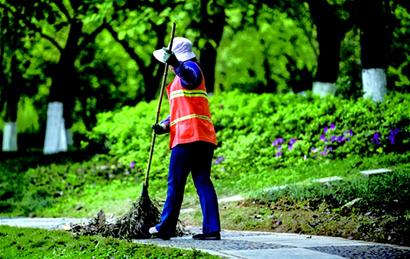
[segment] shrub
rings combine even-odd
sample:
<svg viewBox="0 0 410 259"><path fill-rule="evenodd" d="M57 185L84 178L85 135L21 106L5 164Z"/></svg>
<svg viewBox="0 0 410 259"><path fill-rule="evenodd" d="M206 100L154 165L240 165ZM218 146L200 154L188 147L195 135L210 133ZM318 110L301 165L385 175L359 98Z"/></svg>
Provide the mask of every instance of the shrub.
<svg viewBox="0 0 410 259"><path fill-rule="evenodd" d="M355 154L366 155L390 152L403 152L409 149L410 137L410 114L408 110L410 102L410 95L403 94L389 95L383 103L377 104L365 99L347 100L334 97L320 98L310 94L306 96L291 94L280 95L266 94L250 94L233 91L210 97L211 110L219 142L215 155L215 171L219 177L270 171L277 167L289 165L311 159L333 159L346 157ZM154 121L156 102L146 103L142 102L135 107L125 107L121 111L98 114L98 124L89 135L93 141L104 143L110 150L111 154L127 164L135 159L137 167L143 170L147 161L151 132L150 126ZM162 178L166 176L169 154L168 137L158 136L156 145L153 166L153 178ZM163 114L168 113L168 105L164 105Z"/></svg>
<svg viewBox="0 0 410 259"><path fill-rule="evenodd" d="M151 125L155 122L156 102L147 103L143 101L134 107L124 107L120 112L108 112L97 115L98 122L96 127L89 133L90 141L102 143L110 150L110 154L115 157L125 164L133 163L136 172L143 174L145 171L149 155L149 151L151 140ZM152 162L151 173L155 175L155 178L161 178L167 175L169 148L169 138L166 134L165 136L157 136L155 146L155 154ZM168 110L167 105L163 105L163 114L167 114Z"/></svg>

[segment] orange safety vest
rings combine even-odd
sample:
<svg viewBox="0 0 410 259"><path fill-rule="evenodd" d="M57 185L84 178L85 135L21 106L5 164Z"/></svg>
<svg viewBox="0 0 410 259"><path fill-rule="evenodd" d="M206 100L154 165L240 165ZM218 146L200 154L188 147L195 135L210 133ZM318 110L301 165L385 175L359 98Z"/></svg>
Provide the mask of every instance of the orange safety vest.
<svg viewBox="0 0 410 259"><path fill-rule="evenodd" d="M216 145L217 143L215 131L211 118L204 77L202 78L202 82L197 88L190 90L183 87L179 77L175 76L174 80L168 85L166 89L170 105L170 147L172 148L179 144L191 143L198 141L205 141Z"/></svg>

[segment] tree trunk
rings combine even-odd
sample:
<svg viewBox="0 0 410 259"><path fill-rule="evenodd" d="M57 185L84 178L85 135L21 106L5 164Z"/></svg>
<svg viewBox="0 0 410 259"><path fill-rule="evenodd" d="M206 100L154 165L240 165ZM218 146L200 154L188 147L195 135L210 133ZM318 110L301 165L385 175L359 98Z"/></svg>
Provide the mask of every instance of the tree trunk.
<svg viewBox="0 0 410 259"><path fill-rule="evenodd" d="M52 154L60 152L64 152L67 151L67 140L65 127L63 115L63 102L50 102L48 105L47 114L46 135L44 144L44 148L43 150L44 154Z"/></svg>
<svg viewBox="0 0 410 259"><path fill-rule="evenodd" d="M79 22L73 22L71 25L66 45L61 54L60 59L57 65L53 66L51 70L52 84L50 88L49 102L47 112L46 132L44 146L43 150L44 154L50 154L67 151L68 147L67 142L66 127L70 128L72 124L72 117L71 113L73 109L75 101L75 96L78 91L78 87L74 63L79 52L78 45L82 32L82 24Z"/></svg>
<svg viewBox="0 0 410 259"><path fill-rule="evenodd" d="M17 145L17 126L15 121L13 122L5 122L3 133L2 151L7 152L17 151L18 150Z"/></svg>
<svg viewBox="0 0 410 259"><path fill-rule="evenodd" d="M209 3L211 1L205 0L201 0L201 5L200 12L201 18L200 22L196 25L200 32L201 38L204 38L206 41L203 47L200 46L200 60L201 66L204 70L204 74L206 83L207 93L214 93L215 75L215 68L217 53L217 48L222 38L224 28L225 20L225 12L224 7L219 5L215 2ZM213 11L210 15L209 10Z"/></svg>
<svg viewBox="0 0 410 259"><path fill-rule="evenodd" d="M359 27L361 31L361 49L362 73L362 78L364 97L371 99L375 102L382 102L387 92L387 83L385 69L387 65L388 48L391 35L387 27L388 11L386 10L387 6L384 6L382 0L363 0L359 2L359 13L358 17Z"/></svg>
<svg viewBox="0 0 410 259"><path fill-rule="evenodd" d="M145 85L144 100L148 102L154 99L159 89L160 83L160 78L150 75L144 75L144 81L143 79ZM154 72L155 71L151 72L154 73Z"/></svg>
<svg viewBox="0 0 410 259"><path fill-rule="evenodd" d="M17 151L17 128L16 124L17 118L18 103L20 98L20 93L19 88L24 82L23 78L18 70L18 62L17 58L14 54L11 60L10 64L11 70L11 83L7 83L5 87L6 117L6 123L4 127L3 143L2 147L3 151Z"/></svg>
<svg viewBox="0 0 410 259"><path fill-rule="evenodd" d="M201 67L204 71L204 75L206 84L207 91L208 93L212 93L214 92L215 76L215 69L217 52L215 48L208 42L206 42L204 47L200 50L201 62Z"/></svg>
<svg viewBox="0 0 410 259"><path fill-rule="evenodd" d="M339 71L340 51L342 41L346 31L346 27L341 19L337 15L335 8L329 4L326 0L310 0L308 2L312 19L317 28L317 38L319 45L319 52L317 69L313 84L313 93L323 96L328 95L334 95L336 91L336 87L335 83L337 79Z"/></svg>
<svg viewBox="0 0 410 259"><path fill-rule="evenodd" d="M385 69L379 68L373 68L369 69L363 69L362 71L362 75L363 89L364 93L363 97L366 98L373 100L375 102L382 102L387 92L387 87L386 89L387 81L386 76Z"/></svg>
<svg viewBox="0 0 410 259"><path fill-rule="evenodd" d="M263 62L264 74L266 85L266 92L272 93L276 93L277 91L277 84L271 77L272 73L270 64L266 54L264 52L264 58Z"/></svg>
<svg viewBox="0 0 410 259"><path fill-rule="evenodd" d="M337 89L336 84L335 82L328 82L314 81L313 84L312 91L313 93L322 97L330 95L330 96L334 96L336 92Z"/></svg>

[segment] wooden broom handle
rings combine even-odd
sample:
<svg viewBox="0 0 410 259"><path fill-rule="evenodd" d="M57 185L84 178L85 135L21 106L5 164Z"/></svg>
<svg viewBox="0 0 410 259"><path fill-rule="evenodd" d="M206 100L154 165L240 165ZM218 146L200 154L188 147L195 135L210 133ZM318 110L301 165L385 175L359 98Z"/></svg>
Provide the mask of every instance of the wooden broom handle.
<svg viewBox="0 0 410 259"><path fill-rule="evenodd" d="M159 121L160 111L162 103L163 96L168 73L168 69L169 65L165 62L165 69L163 75L159 98L157 108L156 116L155 120L155 124L158 124ZM145 176L145 179L143 188L146 190L148 189L149 178L149 174L153 155L156 136L155 130L152 131L151 146L150 144L149 158ZM173 42L175 31L176 25L177 24L173 23L171 34L170 43L168 48L170 52L172 49Z"/></svg>

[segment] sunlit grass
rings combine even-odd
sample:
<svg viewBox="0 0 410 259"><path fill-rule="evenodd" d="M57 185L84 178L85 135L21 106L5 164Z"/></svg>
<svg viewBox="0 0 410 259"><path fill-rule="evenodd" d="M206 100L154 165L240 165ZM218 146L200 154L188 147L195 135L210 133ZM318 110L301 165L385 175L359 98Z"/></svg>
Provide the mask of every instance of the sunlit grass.
<svg viewBox="0 0 410 259"><path fill-rule="evenodd" d="M68 232L60 231L51 231L38 229L22 228L17 228L5 226L0 226L0 258L219 258L194 250L185 250L138 244L123 240L98 236L74 236Z"/></svg>

